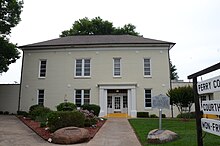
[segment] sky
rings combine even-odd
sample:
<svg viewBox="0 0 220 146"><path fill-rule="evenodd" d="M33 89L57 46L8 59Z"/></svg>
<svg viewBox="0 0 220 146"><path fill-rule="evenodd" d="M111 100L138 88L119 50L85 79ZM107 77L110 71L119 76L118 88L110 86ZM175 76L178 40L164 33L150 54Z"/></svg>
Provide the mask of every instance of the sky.
<svg viewBox="0 0 220 146"><path fill-rule="evenodd" d="M136 31L140 33L144 37L177 43L170 51L170 56L172 63L176 66L178 75L180 80L188 81L187 76L220 62L220 0L91 0L40 0L24 0L23 11L21 14L21 21L17 26L13 28L9 38L12 43L15 43L19 46L48 40L58 38L62 31L70 29L72 25L75 21L85 17L92 18L99 16L104 20L112 22L115 27L123 27L124 24L130 23L136 26ZM22 56L17 62L9 66L9 71L0 75L0 84L16 83L20 83ZM220 70L203 76L197 80L204 80L220 74Z"/></svg>

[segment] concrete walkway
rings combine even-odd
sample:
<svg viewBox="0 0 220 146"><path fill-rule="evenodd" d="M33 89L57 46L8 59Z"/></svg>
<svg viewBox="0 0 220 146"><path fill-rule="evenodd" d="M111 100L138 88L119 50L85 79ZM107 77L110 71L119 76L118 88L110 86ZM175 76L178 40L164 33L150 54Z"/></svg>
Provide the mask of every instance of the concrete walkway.
<svg viewBox="0 0 220 146"><path fill-rule="evenodd" d="M71 146L141 146L133 130L128 122L128 120L124 118L109 118L103 126L95 136L94 138L87 143L78 144L74 144ZM56 144L54 144L46 142L20 121L17 117L13 116L0 115L0 146L59 146Z"/></svg>

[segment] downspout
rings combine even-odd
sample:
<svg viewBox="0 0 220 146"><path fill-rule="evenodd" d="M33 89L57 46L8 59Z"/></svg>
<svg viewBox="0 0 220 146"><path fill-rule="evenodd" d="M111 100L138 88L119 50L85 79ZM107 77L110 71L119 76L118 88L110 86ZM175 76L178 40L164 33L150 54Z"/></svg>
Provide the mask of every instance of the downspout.
<svg viewBox="0 0 220 146"><path fill-rule="evenodd" d="M21 96L22 84L23 74L24 60L24 50L23 52L22 59L22 63L21 74L20 81L19 94L18 106L18 110L16 111L20 111L20 106Z"/></svg>

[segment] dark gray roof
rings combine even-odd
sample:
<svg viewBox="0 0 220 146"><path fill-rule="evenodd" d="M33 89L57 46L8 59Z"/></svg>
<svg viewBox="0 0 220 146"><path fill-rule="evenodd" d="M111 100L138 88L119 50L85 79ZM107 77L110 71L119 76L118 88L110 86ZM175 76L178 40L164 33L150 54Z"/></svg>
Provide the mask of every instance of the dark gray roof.
<svg viewBox="0 0 220 146"><path fill-rule="evenodd" d="M100 45L109 46L115 45L114 46L120 45L139 44L143 44L141 45L148 44L158 44L175 45L175 43L158 40L146 38L140 36L124 35L83 35L79 36L71 36L63 37L46 41L40 42L22 46L19 46L19 48L23 50L30 49L45 48L50 47L48 48L61 47L73 47L73 48L77 46L77 47L82 46L80 47L91 46L96 46Z"/></svg>

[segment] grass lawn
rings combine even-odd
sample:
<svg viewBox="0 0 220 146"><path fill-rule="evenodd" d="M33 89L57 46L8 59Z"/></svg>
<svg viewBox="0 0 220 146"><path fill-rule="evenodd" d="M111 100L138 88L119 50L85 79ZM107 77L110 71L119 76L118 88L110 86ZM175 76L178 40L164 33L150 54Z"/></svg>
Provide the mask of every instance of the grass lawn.
<svg viewBox="0 0 220 146"><path fill-rule="evenodd" d="M195 120L183 121L180 119L162 119L162 129L170 130L177 133L178 134L180 138L178 140L171 142L163 144L160 144L160 146L197 146L196 131L196 127ZM150 131L154 129L158 129L159 125L159 119L142 119L136 118L138 119L129 119L129 121L134 130L135 130L136 134L140 141L143 146L155 146L155 144L151 144L147 143L147 135L149 132ZM203 140L203 145L206 146L220 146L220 137L212 134L206 133L206 134ZM203 136L205 133L204 131Z"/></svg>

